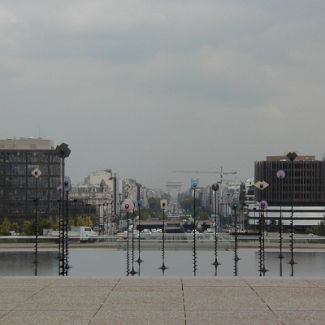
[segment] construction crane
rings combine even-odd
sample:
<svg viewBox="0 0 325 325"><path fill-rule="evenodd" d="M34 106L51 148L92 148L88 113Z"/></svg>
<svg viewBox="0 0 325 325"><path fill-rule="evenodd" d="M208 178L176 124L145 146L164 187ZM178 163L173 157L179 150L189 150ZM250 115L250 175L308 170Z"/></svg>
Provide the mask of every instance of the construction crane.
<svg viewBox="0 0 325 325"><path fill-rule="evenodd" d="M226 175L233 175L237 174L237 171L226 171L228 172L223 171L223 167L221 165L220 170L221 171L210 171L192 170L176 170L172 172L175 173L179 173L196 174L217 174L220 176L220 180L219 183L221 184L223 181L223 176Z"/></svg>

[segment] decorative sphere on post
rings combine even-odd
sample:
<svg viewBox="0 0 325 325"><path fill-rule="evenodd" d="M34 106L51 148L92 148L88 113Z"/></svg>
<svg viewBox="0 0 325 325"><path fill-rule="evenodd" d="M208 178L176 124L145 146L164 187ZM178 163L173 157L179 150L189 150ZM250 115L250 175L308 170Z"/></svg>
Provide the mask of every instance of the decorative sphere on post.
<svg viewBox="0 0 325 325"><path fill-rule="evenodd" d="M212 190L216 192L217 191L219 190L219 185L216 183L211 186Z"/></svg>
<svg viewBox="0 0 325 325"><path fill-rule="evenodd" d="M276 175L278 179L284 179L286 175L284 170L281 169L277 171Z"/></svg>

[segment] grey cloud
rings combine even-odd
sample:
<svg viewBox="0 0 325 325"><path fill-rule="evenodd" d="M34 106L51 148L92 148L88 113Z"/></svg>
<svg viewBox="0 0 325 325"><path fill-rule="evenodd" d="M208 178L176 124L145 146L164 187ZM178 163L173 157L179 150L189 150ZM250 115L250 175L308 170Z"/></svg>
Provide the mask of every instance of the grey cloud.
<svg viewBox="0 0 325 325"><path fill-rule="evenodd" d="M251 0L197 1L96 1L72 0L63 2L38 0L30 1L4 0L0 7L0 111L2 115L0 126L0 137L41 135L70 143L73 153L69 162L69 172L76 183L91 170L102 168L112 168L127 176L133 177L148 185L163 185L167 178L175 178L169 171L182 168L197 169L216 168L222 164L229 169L238 169L242 178L251 177L254 160L263 158L267 154L277 154L293 148L303 153L323 153L322 130L324 97L325 1L290 0L286 1Z"/></svg>

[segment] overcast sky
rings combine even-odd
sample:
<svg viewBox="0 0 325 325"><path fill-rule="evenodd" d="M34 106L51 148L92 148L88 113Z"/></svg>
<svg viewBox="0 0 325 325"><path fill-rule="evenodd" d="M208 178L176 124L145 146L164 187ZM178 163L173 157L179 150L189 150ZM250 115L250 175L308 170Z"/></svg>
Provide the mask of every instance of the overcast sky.
<svg viewBox="0 0 325 325"><path fill-rule="evenodd" d="M321 159L325 151L325 109L325 0L318 0L68 0L64 1L34 0L1 0L0 6L0 138L39 136L70 144L72 152L67 169L74 183L81 181L89 172L99 169L111 168L121 175L134 178L145 185L161 187L169 180L181 180L188 183L191 176L170 173L176 169L216 170L223 166L225 170L238 170L240 180L253 176L254 161L264 159L266 155L279 154L294 150L302 154L314 154ZM216 178L199 175L202 185L214 182Z"/></svg>

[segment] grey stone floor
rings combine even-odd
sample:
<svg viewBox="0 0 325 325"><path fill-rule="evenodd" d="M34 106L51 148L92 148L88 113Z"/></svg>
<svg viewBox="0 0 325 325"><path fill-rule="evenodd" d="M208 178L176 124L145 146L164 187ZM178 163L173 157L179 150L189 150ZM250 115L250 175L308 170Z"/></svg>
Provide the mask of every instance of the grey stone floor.
<svg viewBox="0 0 325 325"><path fill-rule="evenodd" d="M19 277L0 277L0 324L127 324L131 325L146 324L184 324L188 325L211 324L256 324L260 325L283 324L314 324L325 325L325 279L302 279L284 278L280 279L242 278L91 278Z"/></svg>

